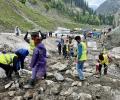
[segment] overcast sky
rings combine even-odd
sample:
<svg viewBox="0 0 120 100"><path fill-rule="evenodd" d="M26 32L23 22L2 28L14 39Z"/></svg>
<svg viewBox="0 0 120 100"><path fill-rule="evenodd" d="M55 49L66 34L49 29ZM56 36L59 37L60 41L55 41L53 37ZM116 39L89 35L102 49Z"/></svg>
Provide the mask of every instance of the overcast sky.
<svg viewBox="0 0 120 100"><path fill-rule="evenodd" d="M86 0L88 3L90 7L95 6L97 7L105 1L107 0Z"/></svg>

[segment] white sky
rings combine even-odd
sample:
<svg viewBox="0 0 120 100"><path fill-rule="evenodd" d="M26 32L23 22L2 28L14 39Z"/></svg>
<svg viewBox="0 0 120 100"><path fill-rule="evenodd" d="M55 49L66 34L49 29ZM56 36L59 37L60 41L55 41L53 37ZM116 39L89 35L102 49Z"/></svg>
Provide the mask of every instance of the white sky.
<svg viewBox="0 0 120 100"><path fill-rule="evenodd" d="M98 6L105 1L107 0L85 0L87 1L89 5L94 5Z"/></svg>

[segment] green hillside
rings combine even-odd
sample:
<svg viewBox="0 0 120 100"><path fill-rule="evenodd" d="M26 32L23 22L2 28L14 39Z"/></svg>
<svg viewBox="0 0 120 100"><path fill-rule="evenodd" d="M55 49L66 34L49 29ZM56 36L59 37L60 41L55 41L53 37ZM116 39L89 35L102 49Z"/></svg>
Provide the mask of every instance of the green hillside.
<svg viewBox="0 0 120 100"><path fill-rule="evenodd" d="M8 30L14 30L15 25L16 26L18 26L22 29L21 30L25 32L25 31L30 30L36 28L38 28L44 30L52 30L59 26L65 27L68 28L83 27L84 25L76 23L74 23L71 19L70 21L60 20L57 18L53 18L47 15L47 16L43 14L41 14L38 10L34 9L27 5L23 4L17 0L0 0L0 26L1 26ZM43 3L45 3L40 0L38 0L40 1L35 3L40 3L36 5L39 5L39 7L41 2L41 6Z"/></svg>

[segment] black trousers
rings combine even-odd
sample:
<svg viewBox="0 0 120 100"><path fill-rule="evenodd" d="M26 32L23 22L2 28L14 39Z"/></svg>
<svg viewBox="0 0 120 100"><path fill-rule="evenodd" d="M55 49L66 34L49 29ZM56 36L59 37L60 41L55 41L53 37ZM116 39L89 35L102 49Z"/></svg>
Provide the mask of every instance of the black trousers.
<svg viewBox="0 0 120 100"><path fill-rule="evenodd" d="M18 57L16 55L13 59L13 66L0 63L0 67L4 69L6 73L6 75L9 79L10 78L14 70L15 73L17 73L17 69Z"/></svg>
<svg viewBox="0 0 120 100"><path fill-rule="evenodd" d="M103 64L104 66L104 75L107 75L108 66L105 64ZM100 76L102 72L101 73L102 68L102 64L100 64L99 63L99 68Z"/></svg>
<svg viewBox="0 0 120 100"><path fill-rule="evenodd" d="M58 47L58 52L60 56L61 54L61 47Z"/></svg>

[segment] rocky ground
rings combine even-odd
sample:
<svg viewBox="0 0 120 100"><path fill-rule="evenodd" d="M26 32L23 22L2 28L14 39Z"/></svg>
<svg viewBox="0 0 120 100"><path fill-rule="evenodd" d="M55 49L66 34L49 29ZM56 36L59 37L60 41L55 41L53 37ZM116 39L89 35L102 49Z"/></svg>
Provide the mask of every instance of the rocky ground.
<svg viewBox="0 0 120 100"><path fill-rule="evenodd" d="M120 96L120 75L119 70L120 72L119 66L117 67L113 62L109 67L108 75L104 76L103 74L100 78L96 77L95 72L95 63L96 55L98 55L101 49L101 44L100 40L96 39L88 39L89 44L88 49L89 49L88 56L89 58L87 62L85 62L84 73L86 80L82 82L79 80L75 65L75 64L73 60L74 59L68 60L63 59L63 57L58 55L56 51L55 39L54 38L50 38L44 41L44 42L49 53L49 55L47 65L47 79L43 80L38 80L34 88L32 89L24 89L23 87L28 81L30 77L30 73L23 73L20 79L18 81L15 77L13 81L10 81L5 78L0 79L0 86L1 84L0 91L0 100L119 100ZM31 70L27 67L29 67L28 62L29 64L29 56L26 60L26 69L27 69ZM95 45L91 45L92 42ZM117 59L119 63L119 59L117 57ZM18 37L16 37L17 39L18 41Z"/></svg>

